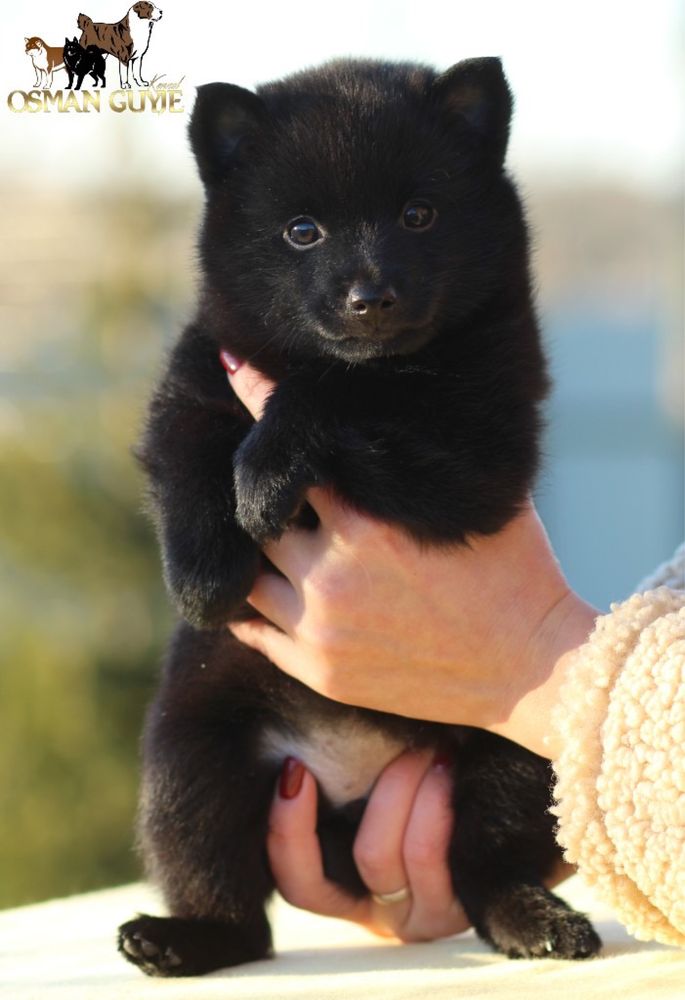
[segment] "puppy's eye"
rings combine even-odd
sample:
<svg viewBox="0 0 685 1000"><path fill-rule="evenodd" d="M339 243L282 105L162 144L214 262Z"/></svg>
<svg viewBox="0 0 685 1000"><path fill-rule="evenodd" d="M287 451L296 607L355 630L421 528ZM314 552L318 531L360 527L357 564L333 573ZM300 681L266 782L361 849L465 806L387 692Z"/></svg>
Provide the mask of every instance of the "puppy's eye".
<svg viewBox="0 0 685 1000"><path fill-rule="evenodd" d="M426 230L432 226L437 216L436 210L428 202L418 201L413 202L409 202L404 208L401 221L404 228L412 230Z"/></svg>
<svg viewBox="0 0 685 1000"><path fill-rule="evenodd" d="M289 222L284 232L284 238L291 243L298 247L309 247L317 243L322 240L324 235L314 220L306 217L299 217Z"/></svg>

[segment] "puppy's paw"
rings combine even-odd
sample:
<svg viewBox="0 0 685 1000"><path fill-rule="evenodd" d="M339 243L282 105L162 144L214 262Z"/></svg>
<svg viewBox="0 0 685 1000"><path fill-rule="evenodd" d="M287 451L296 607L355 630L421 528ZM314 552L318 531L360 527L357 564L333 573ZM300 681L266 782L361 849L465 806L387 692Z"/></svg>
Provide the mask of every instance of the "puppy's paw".
<svg viewBox="0 0 685 1000"><path fill-rule="evenodd" d="M587 959L595 956L600 950L602 943L588 918L584 915L573 910L563 901L542 887L526 885L513 887L488 910L486 936L497 949L511 958Z"/></svg>
<svg viewBox="0 0 685 1000"><path fill-rule="evenodd" d="M177 953L168 939L169 935L164 933L156 924L165 923L157 919L142 915L137 919L120 926L118 934L118 950L128 961L136 965L148 975L161 976L178 976L186 974L182 970L183 960Z"/></svg>
<svg viewBox="0 0 685 1000"><path fill-rule="evenodd" d="M236 476L236 519L243 529L257 544L261 545L270 540L275 540L280 537L299 507L304 489L283 483L276 484L272 479L241 474Z"/></svg>
<svg viewBox="0 0 685 1000"><path fill-rule="evenodd" d="M203 629L224 627L242 605L254 582L260 565L259 549L251 539L233 525L232 530L219 532L214 536L181 532L174 535L168 532L163 544L165 581L170 594L180 613L195 627Z"/></svg>
<svg viewBox="0 0 685 1000"><path fill-rule="evenodd" d="M587 917L580 913L570 912L551 915L542 921L527 925L525 919L519 931L516 941L509 941L505 950L509 958L587 959L593 957L599 952L602 943Z"/></svg>
<svg viewBox="0 0 685 1000"><path fill-rule="evenodd" d="M124 924L118 930L118 949L125 959L138 967L149 976L174 977L201 975L217 969L260 959L269 956L271 945L270 931L265 918L255 921L253 926L235 926L208 920L189 920L171 917L163 918L140 915L135 919Z"/></svg>
<svg viewBox="0 0 685 1000"><path fill-rule="evenodd" d="M306 487L311 484L312 478L305 473L301 464L294 459L290 461L287 454L272 447L263 446L259 438L255 439L248 437L243 441L234 458L234 483L236 502L236 519L245 532L260 545L267 541L279 538L300 507Z"/></svg>

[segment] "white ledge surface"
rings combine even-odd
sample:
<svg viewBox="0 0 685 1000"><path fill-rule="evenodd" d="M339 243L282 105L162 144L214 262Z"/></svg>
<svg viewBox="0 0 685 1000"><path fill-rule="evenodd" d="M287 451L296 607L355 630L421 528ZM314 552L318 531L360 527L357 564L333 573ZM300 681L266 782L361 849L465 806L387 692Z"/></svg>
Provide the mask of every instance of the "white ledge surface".
<svg viewBox="0 0 685 1000"><path fill-rule="evenodd" d="M293 909L278 898L272 910L277 958L190 979L149 979L118 955L114 944L117 925L140 911L162 914L163 909L148 886L137 884L0 912L0 996L5 1000L198 1000L209 997L236 1000L274 1000L298 998L317 1000L455 1000L557 998L561 999L678 1000L685 996L685 951L634 941L603 906L597 905L576 876L561 887L560 894L592 917L605 945L600 958L586 962L562 962L546 960L512 961L493 953L470 932L455 938L419 945L389 943L345 922L318 917Z"/></svg>

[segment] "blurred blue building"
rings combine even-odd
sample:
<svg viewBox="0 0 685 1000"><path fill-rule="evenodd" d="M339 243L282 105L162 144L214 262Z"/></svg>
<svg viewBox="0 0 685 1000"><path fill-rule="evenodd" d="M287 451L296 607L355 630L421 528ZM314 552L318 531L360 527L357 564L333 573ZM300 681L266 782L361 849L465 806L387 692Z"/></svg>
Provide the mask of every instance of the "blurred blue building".
<svg viewBox="0 0 685 1000"><path fill-rule="evenodd" d="M684 463L683 423L664 404L663 369L668 362L664 334L650 309L633 313L630 320L594 303L557 311L545 323L555 386L548 412L545 467L535 499L569 582L585 599L602 609L630 594L638 582L670 554L685 534ZM670 363L682 364L682 352L672 349Z"/></svg>

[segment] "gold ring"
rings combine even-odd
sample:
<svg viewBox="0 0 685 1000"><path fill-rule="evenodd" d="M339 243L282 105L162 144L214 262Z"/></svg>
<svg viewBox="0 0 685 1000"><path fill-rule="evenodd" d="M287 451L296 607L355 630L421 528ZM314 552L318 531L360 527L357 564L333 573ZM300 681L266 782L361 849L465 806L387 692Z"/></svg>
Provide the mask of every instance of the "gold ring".
<svg viewBox="0 0 685 1000"><path fill-rule="evenodd" d="M403 902L411 897L411 891L409 886L405 886L393 892L385 893L372 893L372 899L381 905L385 906Z"/></svg>

